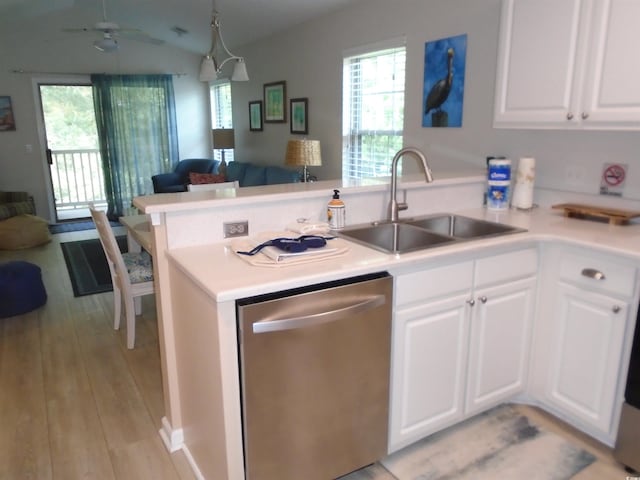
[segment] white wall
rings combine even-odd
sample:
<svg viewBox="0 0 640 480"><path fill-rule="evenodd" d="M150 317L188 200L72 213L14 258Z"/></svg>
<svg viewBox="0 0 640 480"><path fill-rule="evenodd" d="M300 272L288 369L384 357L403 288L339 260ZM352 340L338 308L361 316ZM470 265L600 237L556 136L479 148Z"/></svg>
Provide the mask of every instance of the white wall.
<svg viewBox="0 0 640 480"><path fill-rule="evenodd" d="M298 27L286 33L238 50L245 56L251 83L233 83L234 119L236 130L236 158L265 163L282 163L287 141L291 137L288 124L265 124L263 132L248 132L248 101L262 99L262 84L286 79L288 97L309 97L309 138L320 139L324 166L311 170L321 179L339 178L341 174L341 113L342 53L345 49L403 35L407 37L407 73L405 115L405 144L420 147L427 153L436 175L439 169L461 162L483 166L486 155L501 154L514 159L531 155L537 159L537 186L546 188L598 194L602 163L615 161L630 164L624 197L640 200L640 132L580 132L517 130L498 130L492 128L493 105L500 9L500 0L367 0L341 12ZM468 37L463 124L462 128L433 129L421 127L421 109L425 42L466 33ZM570 179L567 170L573 170Z"/></svg>
<svg viewBox="0 0 640 480"><path fill-rule="evenodd" d="M407 37L407 75L405 117L405 143L422 148L427 154L437 176L438 170L463 163L483 166L486 155L503 154L515 159L529 154L538 159L537 186L569 192L597 193L602 164L613 160L630 165L625 196L640 201L640 132L610 132L517 131L492 129L492 119L500 6L500 0L365 0L345 10L297 27L288 32L232 51L246 56L250 83L233 83L236 159L260 163L283 164L290 124L265 124L263 132L250 132L248 126L248 101L262 99L264 83L286 80L288 98L309 97L309 138L322 140L323 167L310 169L321 179L341 178L341 108L342 52L346 49L403 35ZM25 190L35 195L38 212L45 216L47 201L44 157L37 131L30 75L8 73L14 69L42 72L84 73L187 73L175 79L181 157L210 156L208 87L196 79L200 57L180 50L130 42L116 55L100 54L87 42L50 32L5 32L0 29L0 94L12 97L17 128L16 132L0 132L0 190ZM424 44L428 41L464 33L468 35L463 128L438 129L422 128L421 119ZM26 144L34 145L34 153L26 153Z"/></svg>
<svg viewBox="0 0 640 480"><path fill-rule="evenodd" d="M100 73L178 73L186 75L174 76L174 85L179 133L179 150L181 158L198 157L210 157L211 153L208 85L199 82L197 78L200 56L167 46L158 46L129 41L123 42L120 50L113 54L101 53L92 47L92 36L80 38L58 33L48 37L39 35L35 32L12 32L10 36L0 31L0 95L11 95L16 125L16 132L0 132L0 190L27 191L35 197L37 214L52 221L54 217L48 203L49 179L44 153L45 146L37 127L33 81L56 81L61 75L48 75L53 72L81 74ZM11 73L16 69L35 73ZM33 145L32 153L27 152L27 145Z"/></svg>

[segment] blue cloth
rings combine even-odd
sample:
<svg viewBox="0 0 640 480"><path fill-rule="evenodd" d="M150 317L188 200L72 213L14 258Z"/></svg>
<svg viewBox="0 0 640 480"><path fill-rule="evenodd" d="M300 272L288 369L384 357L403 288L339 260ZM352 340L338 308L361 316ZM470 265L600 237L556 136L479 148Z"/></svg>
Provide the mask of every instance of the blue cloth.
<svg viewBox="0 0 640 480"><path fill-rule="evenodd" d="M42 279L40 267L25 261L12 261L0 265L0 318L4 318L18 315L26 313L36 309L44 305L47 300L47 294Z"/></svg>
<svg viewBox="0 0 640 480"><path fill-rule="evenodd" d="M151 177L158 172L167 172L178 163L179 158L177 124L172 75L115 75L93 74L91 80L93 89L94 107L105 182L105 192L108 204L107 216L113 220L122 215L131 202L133 197L148 193L152 190Z"/></svg>

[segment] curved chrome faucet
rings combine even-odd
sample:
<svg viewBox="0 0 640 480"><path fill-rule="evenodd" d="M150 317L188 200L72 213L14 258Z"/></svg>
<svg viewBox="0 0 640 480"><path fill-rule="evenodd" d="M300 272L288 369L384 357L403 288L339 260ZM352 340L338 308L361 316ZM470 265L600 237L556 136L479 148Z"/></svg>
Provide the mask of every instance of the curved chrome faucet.
<svg viewBox="0 0 640 480"><path fill-rule="evenodd" d="M392 175L391 180L391 196L388 209L389 213L389 221L393 222L397 222L399 218L398 213L401 210L406 210L408 207L407 203L402 202L398 203L396 198L397 184L397 166L401 157L405 154L411 153L417 157L422 163L425 173L426 182L429 183L433 181L433 176L425 155L419 150L413 147L405 147L398 151L394 156L392 161L391 170Z"/></svg>

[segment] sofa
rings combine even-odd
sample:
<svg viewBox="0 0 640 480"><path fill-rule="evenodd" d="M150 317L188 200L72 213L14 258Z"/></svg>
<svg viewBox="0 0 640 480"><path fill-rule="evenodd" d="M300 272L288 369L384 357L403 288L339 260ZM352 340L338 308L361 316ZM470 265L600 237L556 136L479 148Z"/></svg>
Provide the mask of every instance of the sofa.
<svg viewBox="0 0 640 480"><path fill-rule="evenodd" d="M35 215L35 208L34 199L26 192L0 192L0 221L19 215L28 214Z"/></svg>
<svg viewBox="0 0 640 480"><path fill-rule="evenodd" d="M185 159L178 162L173 172L158 174L151 177L155 193L171 193L187 191L187 186L190 182L189 175L192 172L196 173L211 174L217 173L220 162L213 159Z"/></svg>
<svg viewBox="0 0 640 480"><path fill-rule="evenodd" d="M228 164L226 168L226 181L238 181L241 188L242 187L291 183L296 183L300 181L300 172L277 166L256 165L247 162L233 161Z"/></svg>
<svg viewBox="0 0 640 480"><path fill-rule="evenodd" d="M295 183L300 181L300 172L282 167L257 165L246 162L232 161L226 167L224 182L239 182L239 187L267 185L274 184ZM190 182L190 173L210 175L213 181L219 181L216 177L219 172L220 161L210 159L187 159L179 162L174 171L169 173L154 175L152 181L155 193L162 193L183 192L188 190L187 186Z"/></svg>

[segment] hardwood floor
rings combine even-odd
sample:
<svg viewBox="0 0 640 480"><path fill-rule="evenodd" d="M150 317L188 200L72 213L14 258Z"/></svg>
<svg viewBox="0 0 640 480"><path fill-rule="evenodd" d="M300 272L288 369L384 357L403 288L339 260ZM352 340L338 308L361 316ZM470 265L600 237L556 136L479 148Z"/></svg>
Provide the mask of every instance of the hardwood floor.
<svg viewBox="0 0 640 480"><path fill-rule="evenodd" d="M126 349L126 329L113 330L113 296L112 292L74 298L59 243L97 236L94 230L53 235L54 240L46 245L22 251L0 251L0 261L25 260L41 266L48 295L47 305L28 314L0 320L0 480L33 479L195 479L183 452L168 454L158 434L164 409L163 404L154 296L143 298L143 315L137 319L136 349Z"/></svg>
<svg viewBox="0 0 640 480"><path fill-rule="evenodd" d="M137 319L136 349L126 349L126 330L114 331L112 327L113 305L112 292L74 298L59 243L97 236L95 231L54 234L54 240L46 245L22 251L0 251L0 262L16 259L29 261L41 266L48 297L46 306L28 314L0 320L0 480L95 479L178 479L183 480L195 478L182 452L168 454L158 435L163 406L154 297L143 298L143 315ZM574 478L578 480L624 480L628 475L613 458L609 449L533 407L520 406L534 422L571 440L596 455L598 460ZM361 473L362 478L394 480L383 468L377 466Z"/></svg>

